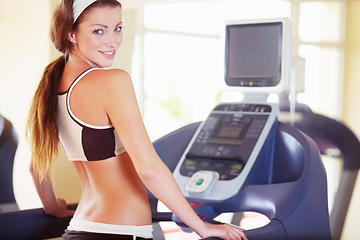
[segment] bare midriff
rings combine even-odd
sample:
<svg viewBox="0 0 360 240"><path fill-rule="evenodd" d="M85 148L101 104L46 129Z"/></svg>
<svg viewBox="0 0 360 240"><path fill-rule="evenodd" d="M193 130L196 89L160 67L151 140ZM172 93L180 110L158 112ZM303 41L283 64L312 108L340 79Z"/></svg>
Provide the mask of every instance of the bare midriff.
<svg viewBox="0 0 360 240"><path fill-rule="evenodd" d="M88 162L74 161L73 163L79 178L82 189L82 195L74 216L75 219L112 224L140 226L145 225L151 225L152 221L151 211L148 200L146 188L137 174L129 156L126 152L110 159Z"/></svg>

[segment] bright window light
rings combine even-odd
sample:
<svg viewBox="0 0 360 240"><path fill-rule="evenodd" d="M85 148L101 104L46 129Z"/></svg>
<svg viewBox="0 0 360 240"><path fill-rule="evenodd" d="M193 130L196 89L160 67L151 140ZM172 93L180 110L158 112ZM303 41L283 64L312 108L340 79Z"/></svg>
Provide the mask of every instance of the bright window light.
<svg viewBox="0 0 360 240"><path fill-rule="evenodd" d="M341 36L340 32L341 24L341 3L334 1L330 1L326 2L310 2L302 3L301 5L299 33L299 36L302 41L315 42L323 41L330 42L339 41Z"/></svg>
<svg viewBox="0 0 360 240"><path fill-rule="evenodd" d="M332 117L336 117L339 113L339 99L341 99L341 94L339 90L341 88L339 78L340 80L340 75L341 67L339 63L341 56L340 52L337 48L324 47L320 47L309 45L302 45L299 49L300 56L306 59L305 66L305 92L298 96L299 101L305 103L311 107L314 112L320 113Z"/></svg>
<svg viewBox="0 0 360 240"><path fill-rule="evenodd" d="M145 8L144 15L144 25L149 28L157 29L190 33L213 34L217 35L222 33L224 25L224 21L229 20L234 20L252 18L285 17L290 17L291 5L288 1L270 0L265 0L255 1L251 0L237 1L225 1L210 1L209 2L199 1L176 3L152 5ZM258 8L260 4L262 7Z"/></svg>
<svg viewBox="0 0 360 240"><path fill-rule="evenodd" d="M221 100L225 85L223 73L224 61L224 48L223 37L226 21L248 18L289 17L291 10L290 2L277 0L247 1L214 1L206 2L200 1L151 5L144 8L144 24L146 31L144 35L144 89L145 95L144 120L151 138L155 139L171 131L189 123L204 120L214 106ZM242 97L241 92L238 97ZM260 3L263 7L259 8Z"/></svg>

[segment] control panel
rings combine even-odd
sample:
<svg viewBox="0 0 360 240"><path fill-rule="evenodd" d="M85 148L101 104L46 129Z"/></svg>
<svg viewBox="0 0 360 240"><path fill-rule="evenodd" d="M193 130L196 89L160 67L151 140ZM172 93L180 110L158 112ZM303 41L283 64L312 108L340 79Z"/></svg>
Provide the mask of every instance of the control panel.
<svg viewBox="0 0 360 240"><path fill-rule="evenodd" d="M180 187L186 197L214 200L224 200L234 195L240 190L258 155L274 123L277 119L278 111L276 105L268 104L233 103L231 104L220 104L213 109L208 117L199 127L181 158L174 172L174 176Z"/></svg>

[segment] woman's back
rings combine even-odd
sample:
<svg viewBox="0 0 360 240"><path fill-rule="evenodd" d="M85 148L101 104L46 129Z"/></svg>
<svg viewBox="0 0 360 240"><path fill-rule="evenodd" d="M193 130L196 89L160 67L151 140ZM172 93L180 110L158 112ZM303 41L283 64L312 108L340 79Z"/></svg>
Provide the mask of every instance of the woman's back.
<svg viewBox="0 0 360 240"><path fill-rule="evenodd" d="M91 161L75 161L85 159L72 159L82 187L82 196L78 208L74 217L78 219L114 224L129 225L146 225L151 224L151 213L149 210L149 206L146 189L136 172L129 155L125 152L120 155L103 160ZM59 113L58 118L65 118L59 114L65 115L77 124L76 119L84 123L96 126L113 126L104 109L104 99L107 95L104 85L111 74L111 70L91 69L92 71L86 72L79 81L74 84L73 74L68 75L65 70L60 85L59 92L66 92L69 103L67 107L68 111ZM72 68L71 61L64 68ZM105 139L95 139L100 142ZM69 90L71 86L73 87L71 93ZM71 119L70 112L74 115ZM64 104L60 100L58 104ZM118 84L122 84L120 79Z"/></svg>

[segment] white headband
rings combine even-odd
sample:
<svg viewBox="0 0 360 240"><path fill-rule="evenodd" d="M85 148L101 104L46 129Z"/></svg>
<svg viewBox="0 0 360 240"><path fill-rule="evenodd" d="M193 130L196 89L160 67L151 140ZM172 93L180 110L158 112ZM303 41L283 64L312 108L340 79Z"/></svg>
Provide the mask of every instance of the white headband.
<svg viewBox="0 0 360 240"><path fill-rule="evenodd" d="M97 0L74 0L73 5L73 9L74 23L85 9Z"/></svg>
<svg viewBox="0 0 360 240"><path fill-rule="evenodd" d="M74 24L83 11L93 3L97 1L98 0L74 0L73 3L73 10ZM120 2L118 0L116 1Z"/></svg>

